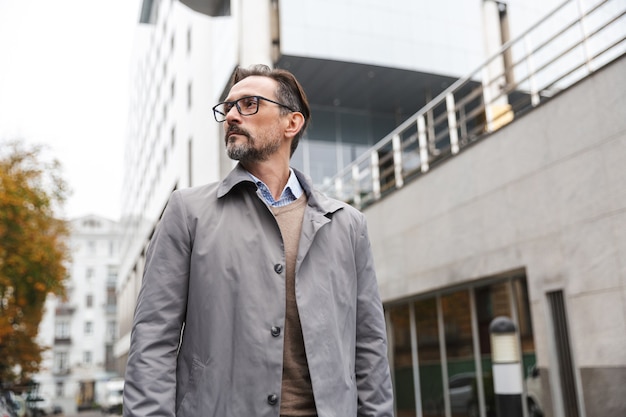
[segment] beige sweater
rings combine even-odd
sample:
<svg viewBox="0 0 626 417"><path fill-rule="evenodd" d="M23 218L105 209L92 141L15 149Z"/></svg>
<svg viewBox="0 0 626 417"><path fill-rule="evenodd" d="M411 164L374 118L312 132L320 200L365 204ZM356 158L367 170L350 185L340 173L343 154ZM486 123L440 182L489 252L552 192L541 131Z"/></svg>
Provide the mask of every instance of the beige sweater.
<svg viewBox="0 0 626 417"><path fill-rule="evenodd" d="M283 238L286 261L286 318L283 331L284 337L283 368L280 414L288 416L317 416L308 366L306 357L300 320L296 302L295 289L295 271L296 259L304 212L307 200L304 194L294 202L284 207L272 207Z"/></svg>

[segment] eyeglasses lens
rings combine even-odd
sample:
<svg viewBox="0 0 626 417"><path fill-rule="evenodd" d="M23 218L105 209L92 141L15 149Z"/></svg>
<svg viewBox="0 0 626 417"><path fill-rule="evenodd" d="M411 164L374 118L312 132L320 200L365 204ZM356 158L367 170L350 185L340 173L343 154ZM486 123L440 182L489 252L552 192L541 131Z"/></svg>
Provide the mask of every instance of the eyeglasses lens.
<svg viewBox="0 0 626 417"><path fill-rule="evenodd" d="M259 99L256 97L245 97L235 101L221 103L214 108L214 114L217 121L220 122L225 120L227 115L232 109L235 106L240 114L245 116L257 114L258 110L258 105Z"/></svg>

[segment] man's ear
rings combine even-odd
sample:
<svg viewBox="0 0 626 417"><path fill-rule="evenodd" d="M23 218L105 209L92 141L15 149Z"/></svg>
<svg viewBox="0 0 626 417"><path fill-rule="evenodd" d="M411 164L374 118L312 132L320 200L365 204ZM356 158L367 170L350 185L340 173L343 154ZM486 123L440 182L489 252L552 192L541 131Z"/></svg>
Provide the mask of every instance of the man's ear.
<svg viewBox="0 0 626 417"><path fill-rule="evenodd" d="M304 123L304 116L299 112L292 112L287 115L288 124L285 130L285 136L291 139L297 135L303 127Z"/></svg>

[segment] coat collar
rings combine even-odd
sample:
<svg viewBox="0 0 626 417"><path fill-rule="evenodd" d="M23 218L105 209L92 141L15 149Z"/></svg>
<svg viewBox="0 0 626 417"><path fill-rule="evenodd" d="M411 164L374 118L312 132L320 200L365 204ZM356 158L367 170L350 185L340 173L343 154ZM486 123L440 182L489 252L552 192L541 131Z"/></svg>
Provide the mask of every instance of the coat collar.
<svg viewBox="0 0 626 417"><path fill-rule="evenodd" d="M301 172L292 168L308 199L308 205L327 215L331 214L344 207L339 201L329 198L320 192L314 189L311 179ZM235 167L225 178L219 185L217 192L217 197L221 198L232 191L238 185L244 183L248 183L256 187L256 185L248 173L239 162Z"/></svg>

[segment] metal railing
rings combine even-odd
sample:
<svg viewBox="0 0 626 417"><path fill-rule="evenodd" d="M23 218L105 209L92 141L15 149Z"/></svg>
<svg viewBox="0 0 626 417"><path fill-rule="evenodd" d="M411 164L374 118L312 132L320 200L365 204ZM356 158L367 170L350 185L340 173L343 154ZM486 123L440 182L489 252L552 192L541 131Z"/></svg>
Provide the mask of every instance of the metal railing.
<svg viewBox="0 0 626 417"><path fill-rule="evenodd" d="M387 194L402 187L408 181L426 173L435 165L455 155L466 147L511 122L524 113L546 101L626 52L626 2L619 0L603 0L584 10L583 0L567 0L521 35L503 45L500 50L470 74L454 83L357 159L334 176L330 183L322 189L325 193L362 209Z"/></svg>

